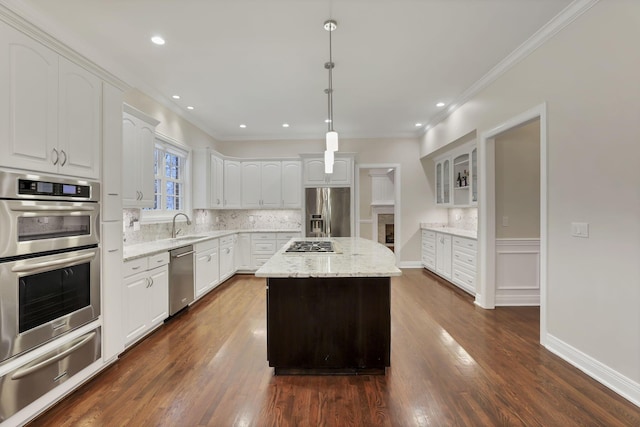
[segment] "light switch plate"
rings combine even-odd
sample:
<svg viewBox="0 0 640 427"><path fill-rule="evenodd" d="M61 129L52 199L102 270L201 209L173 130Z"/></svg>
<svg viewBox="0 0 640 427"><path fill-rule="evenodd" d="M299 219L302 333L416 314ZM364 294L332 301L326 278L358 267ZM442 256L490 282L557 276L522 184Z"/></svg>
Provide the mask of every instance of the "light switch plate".
<svg viewBox="0 0 640 427"><path fill-rule="evenodd" d="M589 238L589 224L587 223L583 223L573 222L571 225L571 235L575 237Z"/></svg>
<svg viewBox="0 0 640 427"><path fill-rule="evenodd" d="M509 217L507 216L503 216L502 219L502 226L504 227L508 227L509 225Z"/></svg>
<svg viewBox="0 0 640 427"><path fill-rule="evenodd" d="M134 221L133 224L133 230L135 231L139 231L140 229L140 222L138 221Z"/></svg>

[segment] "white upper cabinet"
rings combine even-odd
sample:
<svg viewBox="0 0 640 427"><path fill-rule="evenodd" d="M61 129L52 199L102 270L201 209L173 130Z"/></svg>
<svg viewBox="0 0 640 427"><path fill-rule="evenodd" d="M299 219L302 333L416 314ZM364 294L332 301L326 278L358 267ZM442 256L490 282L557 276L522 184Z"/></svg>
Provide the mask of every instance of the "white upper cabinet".
<svg viewBox="0 0 640 427"><path fill-rule="evenodd" d="M155 179L154 166L155 128L159 122L125 104L123 118L123 207L154 207L154 183Z"/></svg>
<svg viewBox="0 0 640 427"><path fill-rule="evenodd" d="M122 108L123 92L119 89L104 82L103 87L103 123L102 130L103 134L102 153L102 185L101 189L102 203L102 221L122 221L122 129L123 117Z"/></svg>
<svg viewBox="0 0 640 427"><path fill-rule="evenodd" d="M3 59L0 63L0 135L3 142L0 146L0 166L43 172L57 173L95 179L100 179L101 101L101 80L95 76L22 33L0 22L0 54Z"/></svg>
<svg viewBox="0 0 640 427"><path fill-rule="evenodd" d="M242 200L241 198L242 190L242 179L241 162L230 160L224 160L224 208L235 209L240 209Z"/></svg>
<svg viewBox="0 0 640 427"><path fill-rule="evenodd" d="M334 186L350 186L353 181L352 175L353 173L353 164L354 160L353 155L344 155L340 153L335 155L333 169L333 173L329 174L325 174L324 157L308 157L304 159L304 175L303 184L307 187Z"/></svg>
<svg viewBox="0 0 640 427"><path fill-rule="evenodd" d="M223 179L224 175L224 160L208 148L204 149L194 150L192 158L194 183L192 205L194 209L223 209L224 195Z"/></svg>
<svg viewBox="0 0 640 427"><path fill-rule="evenodd" d="M59 172L69 175L99 178L100 168L101 114L101 105L102 83L97 77L64 58L60 57L59 62L59 130L58 146L60 154L59 167Z"/></svg>
<svg viewBox="0 0 640 427"><path fill-rule="evenodd" d="M242 208L278 208L282 206L282 174L280 161L242 161Z"/></svg>
<svg viewBox="0 0 640 427"><path fill-rule="evenodd" d="M282 161L282 207L285 208L299 209L301 205L302 190L301 189L301 161Z"/></svg>
<svg viewBox="0 0 640 427"><path fill-rule="evenodd" d="M474 143L461 146L435 158L436 204L441 206L458 207L476 206L477 202L477 151Z"/></svg>

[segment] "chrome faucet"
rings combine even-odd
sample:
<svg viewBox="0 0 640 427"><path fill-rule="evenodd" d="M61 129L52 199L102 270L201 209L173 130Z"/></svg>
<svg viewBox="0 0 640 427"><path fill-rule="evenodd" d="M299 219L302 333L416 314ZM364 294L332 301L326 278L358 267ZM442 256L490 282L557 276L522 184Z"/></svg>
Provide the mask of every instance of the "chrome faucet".
<svg viewBox="0 0 640 427"><path fill-rule="evenodd" d="M178 232L179 234L180 230L179 228L176 232L176 218L180 215L184 215L187 220L187 225L191 225L191 221L189 217L184 213L181 212L174 215L172 222L172 230L171 237L176 239Z"/></svg>

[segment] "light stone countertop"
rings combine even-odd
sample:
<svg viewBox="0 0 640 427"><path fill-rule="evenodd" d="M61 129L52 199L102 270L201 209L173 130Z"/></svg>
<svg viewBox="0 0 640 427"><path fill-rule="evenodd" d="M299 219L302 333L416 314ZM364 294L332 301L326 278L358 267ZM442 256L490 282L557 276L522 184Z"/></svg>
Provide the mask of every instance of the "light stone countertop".
<svg viewBox="0 0 640 427"><path fill-rule="evenodd" d="M462 237L469 238L477 240L477 231L461 229L460 228L444 227L436 227L423 223L420 224L422 230L428 230L457 236Z"/></svg>
<svg viewBox="0 0 640 427"><path fill-rule="evenodd" d="M326 239L313 239L297 238L292 240L330 240L334 242L335 253L285 253L286 246L278 251L275 255L256 271L255 276L259 277L282 278L295 277L299 278L318 277L382 277L399 276L403 273L395 266L396 260L394 253L384 245L367 239L350 237L338 237Z"/></svg>
<svg viewBox="0 0 640 427"><path fill-rule="evenodd" d="M180 236L175 239L169 238L148 242L125 246L123 248L123 260L128 261L146 256L153 255L180 247L240 233L299 233L302 231L298 229L285 230L281 229L249 229L251 230L242 229L240 230L221 230L199 233L192 235Z"/></svg>

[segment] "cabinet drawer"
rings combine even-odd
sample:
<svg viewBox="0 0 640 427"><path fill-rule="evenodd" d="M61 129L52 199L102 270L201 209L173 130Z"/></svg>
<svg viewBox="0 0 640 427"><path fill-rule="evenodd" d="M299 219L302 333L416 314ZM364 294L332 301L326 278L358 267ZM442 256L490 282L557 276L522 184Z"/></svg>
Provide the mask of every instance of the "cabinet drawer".
<svg viewBox="0 0 640 427"><path fill-rule="evenodd" d="M279 240L283 240L287 241L293 238L295 238L300 237L300 233L296 232L292 232L294 233L277 233L277 237L275 237Z"/></svg>
<svg viewBox="0 0 640 427"><path fill-rule="evenodd" d="M430 239L435 241L436 232L429 230L422 230L422 238L425 239Z"/></svg>
<svg viewBox="0 0 640 427"><path fill-rule="evenodd" d="M423 250L427 250L435 252L435 248L436 244L435 243L435 238L432 242L431 240L427 241L423 240L422 244L422 248Z"/></svg>
<svg viewBox="0 0 640 427"><path fill-rule="evenodd" d="M455 246L453 253L453 262L461 264L474 271L476 270L476 253L470 253L460 250Z"/></svg>
<svg viewBox="0 0 640 427"><path fill-rule="evenodd" d="M269 242L265 241L263 242L253 242L252 247L252 253L274 254L276 250L276 244L273 240Z"/></svg>
<svg viewBox="0 0 640 427"><path fill-rule="evenodd" d="M462 269L454 267L452 276L452 280L454 283L459 285L469 292L475 292L475 275L472 275Z"/></svg>
<svg viewBox="0 0 640 427"><path fill-rule="evenodd" d="M148 270L148 260L147 256L142 258L135 259L123 263L123 277L128 277L140 272Z"/></svg>
<svg viewBox="0 0 640 427"><path fill-rule="evenodd" d="M234 243L234 239L236 235L231 235L227 236L220 238L220 246L231 245Z"/></svg>
<svg viewBox="0 0 640 427"><path fill-rule="evenodd" d="M423 253L422 258L422 262L425 267L431 270L435 270L435 255L433 254L427 253Z"/></svg>
<svg viewBox="0 0 640 427"><path fill-rule="evenodd" d="M254 263L253 263L255 268L258 268L265 264L271 257L269 256L257 256L255 257L254 258Z"/></svg>
<svg viewBox="0 0 640 427"><path fill-rule="evenodd" d="M164 252L159 254L151 256L148 259L148 269L152 269L158 267L168 264L169 262L170 257L169 252Z"/></svg>
<svg viewBox="0 0 640 427"><path fill-rule="evenodd" d="M252 234L252 240L275 240L276 238L276 233L256 233Z"/></svg>
<svg viewBox="0 0 640 427"><path fill-rule="evenodd" d="M458 237L454 236L453 239L453 246L463 248L468 250L477 251L477 241L475 240Z"/></svg>
<svg viewBox="0 0 640 427"><path fill-rule="evenodd" d="M197 254L198 253L205 251L211 250L217 248L219 243L218 239L212 239L210 240L209 240L197 243L193 246Z"/></svg>

